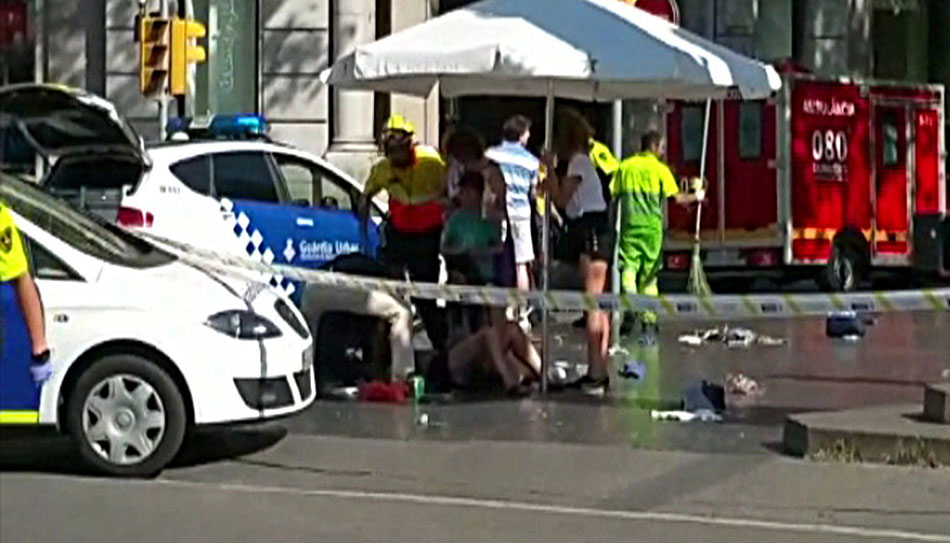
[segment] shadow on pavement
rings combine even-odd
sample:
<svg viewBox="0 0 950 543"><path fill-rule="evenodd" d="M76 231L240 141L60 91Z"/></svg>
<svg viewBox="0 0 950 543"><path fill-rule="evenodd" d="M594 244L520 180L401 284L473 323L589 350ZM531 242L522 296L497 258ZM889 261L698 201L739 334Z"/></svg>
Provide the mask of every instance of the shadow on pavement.
<svg viewBox="0 0 950 543"><path fill-rule="evenodd" d="M39 472L43 473L94 476L98 474L84 463L68 437L50 428L4 428L0 433L0 472ZM187 467L234 459L261 451L275 445L287 435L287 429L278 425L247 426L199 428L188 436L178 456L168 467Z"/></svg>
<svg viewBox="0 0 950 543"><path fill-rule="evenodd" d="M289 433L285 427L275 424L234 426L200 428L190 434L178 456L169 467L187 467L234 459L268 449L282 440Z"/></svg>

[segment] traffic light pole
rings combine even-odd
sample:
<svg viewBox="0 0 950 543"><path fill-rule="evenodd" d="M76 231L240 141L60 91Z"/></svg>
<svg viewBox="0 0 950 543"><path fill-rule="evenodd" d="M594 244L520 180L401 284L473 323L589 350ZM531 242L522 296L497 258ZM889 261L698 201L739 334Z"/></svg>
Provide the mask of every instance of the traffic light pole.
<svg viewBox="0 0 950 543"><path fill-rule="evenodd" d="M162 141L165 139L166 129L168 122L169 95L167 87L168 83L166 79L166 83L161 88L158 95L159 105L159 140ZM159 6L160 18L167 20L170 17L168 0L159 0Z"/></svg>

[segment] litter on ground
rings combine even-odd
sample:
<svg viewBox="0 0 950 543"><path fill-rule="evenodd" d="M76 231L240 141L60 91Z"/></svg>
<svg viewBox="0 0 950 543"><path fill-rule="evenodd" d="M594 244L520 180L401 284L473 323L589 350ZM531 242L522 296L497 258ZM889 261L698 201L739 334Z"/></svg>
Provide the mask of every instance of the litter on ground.
<svg viewBox="0 0 950 543"><path fill-rule="evenodd" d="M725 326L701 330L697 330L687 334L683 334L678 337L679 343L690 346L697 347L709 343L721 343L730 348L746 348L753 345L772 346L783 346L789 342L784 338L777 338L757 333L747 328L733 328Z"/></svg>
<svg viewBox="0 0 950 543"><path fill-rule="evenodd" d="M726 376L726 390L731 394L745 396L753 396L762 394L764 391L760 385L756 381L741 373L731 374Z"/></svg>
<svg viewBox="0 0 950 543"><path fill-rule="evenodd" d="M682 410L671 410L665 411L651 410L651 419L658 421L695 422L722 422L723 418L721 415L711 410L688 411Z"/></svg>

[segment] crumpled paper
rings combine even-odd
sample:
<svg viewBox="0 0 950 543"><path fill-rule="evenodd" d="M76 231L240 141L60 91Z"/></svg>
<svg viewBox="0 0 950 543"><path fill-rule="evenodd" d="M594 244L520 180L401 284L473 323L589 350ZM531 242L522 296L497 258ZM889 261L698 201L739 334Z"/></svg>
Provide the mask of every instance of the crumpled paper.
<svg viewBox="0 0 950 543"><path fill-rule="evenodd" d="M725 326L701 330L697 330L691 333L683 334L678 337L679 343L690 346L697 347L707 343L721 343L730 348L746 348L753 345L772 346L783 346L789 342L784 338L775 338L770 336L759 334L747 328L733 328Z"/></svg>

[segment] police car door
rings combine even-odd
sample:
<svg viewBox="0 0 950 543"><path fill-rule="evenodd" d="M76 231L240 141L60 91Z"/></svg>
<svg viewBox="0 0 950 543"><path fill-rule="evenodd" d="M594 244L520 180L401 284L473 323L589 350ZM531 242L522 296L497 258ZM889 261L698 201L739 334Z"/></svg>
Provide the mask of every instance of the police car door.
<svg viewBox="0 0 950 543"><path fill-rule="evenodd" d="M378 233L376 223L369 224L365 232L361 232L360 223L357 213L359 202L359 194L357 190L310 161L292 155L276 153L272 155L278 171L291 197L294 207L292 232L287 235L278 260L295 265L311 268L323 266L339 256L357 252L375 256L378 245Z"/></svg>

